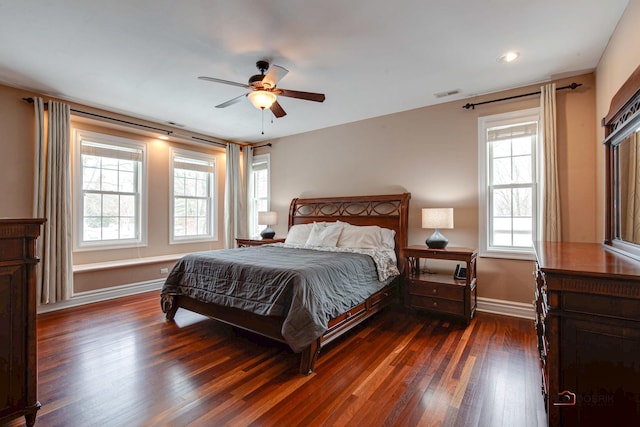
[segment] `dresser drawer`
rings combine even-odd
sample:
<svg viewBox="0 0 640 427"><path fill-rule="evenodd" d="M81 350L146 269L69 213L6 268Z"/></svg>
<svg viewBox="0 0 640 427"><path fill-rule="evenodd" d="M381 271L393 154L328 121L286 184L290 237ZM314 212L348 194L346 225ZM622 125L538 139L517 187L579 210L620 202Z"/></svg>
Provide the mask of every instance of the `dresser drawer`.
<svg viewBox="0 0 640 427"><path fill-rule="evenodd" d="M438 312L458 315L460 316L464 316L464 305L463 301L456 301L445 299L424 296L416 295L409 295L409 302L412 307L420 309L424 309L436 312Z"/></svg>
<svg viewBox="0 0 640 427"><path fill-rule="evenodd" d="M564 292L561 298L562 309L567 312L590 314L620 319L635 321L640 321L640 303L637 299L612 297L603 295L584 294L569 292Z"/></svg>
<svg viewBox="0 0 640 427"><path fill-rule="evenodd" d="M408 293L412 295L447 299L455 301L463 301L465 288L464 286L443 284L409 280L408 285Z"/></svg>
<svg viewBox="0 0 640 427"><path fill-rule="evenodd" d="M0 248L0 257L3 261L18 260L24 260L26 256L23 240L19 239L3 239Z"/></svg>

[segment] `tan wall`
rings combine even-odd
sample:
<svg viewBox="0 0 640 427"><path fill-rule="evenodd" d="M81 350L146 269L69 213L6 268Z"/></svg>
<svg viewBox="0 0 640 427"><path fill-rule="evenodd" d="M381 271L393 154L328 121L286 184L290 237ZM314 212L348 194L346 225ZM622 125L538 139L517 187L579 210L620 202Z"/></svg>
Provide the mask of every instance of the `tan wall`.
<svg viewBox="0 0 640 427"><path fill-rule="evenodd" d="M640 1L631 0L628 5L623 15L609 41L596 70L596 112L597 116L596 128L598 141L603 141L604 133L600 120L607 115L612 97L632 73L640 64L640 50L637 42L640 38ZM605 210L604 203L604 146L600 144L597 151L597 164L598 188L597 192L599 196L597 200L599 213L598 222L600 232L598 241L602 241L604 237L604 214Z"/></svg>
<svg viewBox="0 0 640 427"><path fill-rule="evenodd" d="M409 224L409 243L423 245L429 231L421 229L420 212L421 207L454 207L455 229L444 232L452 246L478 247L478 117L539 106L539 98L535 96L480 106L473 111L461 108L467 101L475 102L539 90L537 85L471 99L447 103L348 124L271 141L272 208L285 218L291 198L301 196L347 195L375 194L408 191L412 194ZM556 82L561 86L575 81L584 85L574 92L562 91L557 92L560 173L564 236L577 241L595 241L597 233L595 219L595 156L593 148L596 144L594 125L595 101L594 75L588 74ZM479 296L528 303L533 295L532 262L483 258L478 261ZM286 222L275 227L278 236L286 234Z"/></svg>
<svg viewBox="0 0 640 427"><path fill-rule="evenodd" d="M146 142L148 152L148 245L144 247L95 251L78 251L73 254L74 266L123 260L131 260L219 248L223 247L223 213L225 170L225 149L197 144L185 144L179 140L164 141L127 130L74 118L71 127L116 135ZM218 192L218 241L169 245L169 173L170 169L169 150L171 146L194 151L206 152L216 156ZM21 98L37 95L22 90L0 85L0 128L3 134L0 138L0 169L1 173L0 192L3 196L0 206L0 217L32 217L34 162L34 120L33 107ZM74 273L74 293L164 278L166 274L160 274L160 268L172 266L173 262L163 261L150 264L79 272ZM88 107L80 109L101 114L106 113ZM115 113L106 115L118 117Z"/></svg>
<svg viewBox="0 0 640 427"><path fill-rule="evenodd" d="M160 274L161 268L171 269L176 261L165 261L163 262L155 262L129 266L83 271L78 271L74 273L74 293L102 290L112 287L145 282L152 280L157 280L166 278L167 274Z"/></svg>
<svg viewBox="0 0 640 427"><path fill-rule="evenodd" d="M33 196L34 147L34 130L33 107L20 98L31 95L23 91L0 85L0 194L2 195L0 203L0 217L32 217Z"/></svg>

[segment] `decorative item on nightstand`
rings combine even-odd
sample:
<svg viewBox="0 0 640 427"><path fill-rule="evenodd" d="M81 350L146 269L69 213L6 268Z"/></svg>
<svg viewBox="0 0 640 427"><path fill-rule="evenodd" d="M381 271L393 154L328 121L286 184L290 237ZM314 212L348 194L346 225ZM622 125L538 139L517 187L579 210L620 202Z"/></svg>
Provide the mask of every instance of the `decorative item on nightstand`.
<svg viewBox="0 0 640 427"><path fill-rule="evenodd" d="M448 243L448 239L440 233L439 229L453 229L454 221L453 212L453 208L422 208L422 228L430 229L434 229L434 233L426 240L426 245L432 249L445 249Z"/></svg>
<svg viewBox="0 0 640 427"><path fill-rule="evenodd" d="M271 227L272 225L276 225L278 219L277 212L271 211L263 211L258 213L258 225L266 225L266 227L260 234L263 239L272 239L275 235L275 231Z"/></svg>

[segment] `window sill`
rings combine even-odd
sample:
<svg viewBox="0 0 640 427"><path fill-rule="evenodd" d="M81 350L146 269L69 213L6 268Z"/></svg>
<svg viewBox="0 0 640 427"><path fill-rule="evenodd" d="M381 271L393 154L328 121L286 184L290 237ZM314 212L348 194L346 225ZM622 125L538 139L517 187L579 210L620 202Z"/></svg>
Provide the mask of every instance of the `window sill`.
<svg viewBox="0 0 640 427"><path fill-rule="evenodd" d="M73 268L73 272L86 272L95 271L118 268L140 265L165 262L176 261L183 257L185 254L171 254L169 255L164 255L160 256L131 259L111 261L94 263L74 265Z"/></svg>
<svg viewBox="0 0 640 427"><path fill-rule="evenodd" d="M218 240L217 236L203 236L205 237L178 239L170 239L169 243L170 245L181 244L189 244L204 243L217 242Z"/></svg>
<svg viewBox="0 0 640 427"><path fill-rule="evenodd" d="M511 260L536 261L535 254L532 249L530 252L518 251L509 251L487 250L483 250L479 251L478 256L482 258L510 259Z"/></svg>

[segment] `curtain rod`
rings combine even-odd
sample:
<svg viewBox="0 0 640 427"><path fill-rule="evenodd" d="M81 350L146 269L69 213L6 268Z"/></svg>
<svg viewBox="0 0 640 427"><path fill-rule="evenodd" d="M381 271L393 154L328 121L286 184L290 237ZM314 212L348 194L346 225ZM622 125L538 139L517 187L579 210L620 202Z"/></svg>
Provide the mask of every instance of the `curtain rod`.
<svg viewBox="0 0 640 427"><path fill-rule="evenodd" d="M256 149L254 148L270 147L272 146L272 143L268 143L261 145L257 146L253 146L250 148L252 148Z"/></svg>
<svg viewBox="0 0 640 427"><path fill-rule="evenodd" d="M185 137L178 134L173 131L151 126L115 118L98 114L71 108L70 111L77 114L105 120L127 125L156 131L160 133L167 134L168 136L173 135L177 137ZM191 136L191 139L202 142L220 145L221 146L226 147L226 143L206 139L201 137ZM23 100L29 103L33 103L34 99L31 97L24 97ZM47 105L49 101L45 101L45 105Z"/></svg>
<svg viewBox="0 0 640 427"><path fill-rule="evenodd" d="M518 95L497 99L476 103L468 103L461 107L463 108L468 109L475 109L475 106L480 105L496 102L519 98L539 94L542 92L537 90L536 92L532 92L524 94ZM573 90L582 85L582 84L573 82L569 85L561 87L556 88L556 91L560 90L569 89Z"/></svg>

